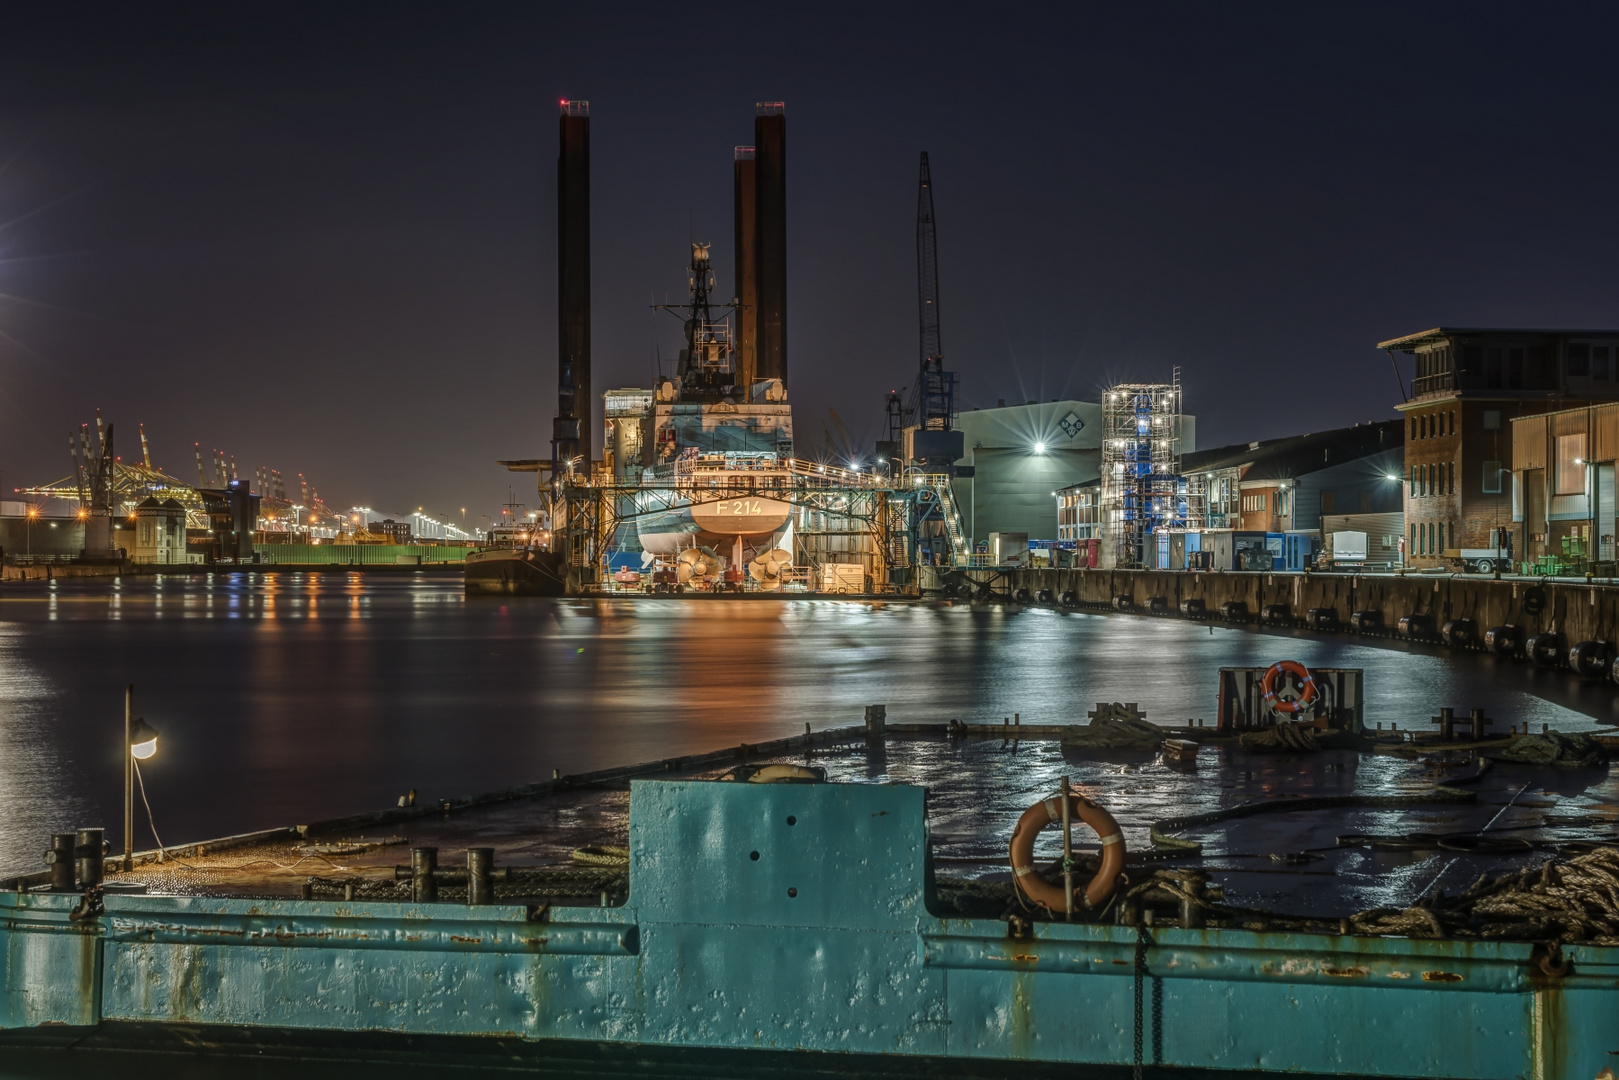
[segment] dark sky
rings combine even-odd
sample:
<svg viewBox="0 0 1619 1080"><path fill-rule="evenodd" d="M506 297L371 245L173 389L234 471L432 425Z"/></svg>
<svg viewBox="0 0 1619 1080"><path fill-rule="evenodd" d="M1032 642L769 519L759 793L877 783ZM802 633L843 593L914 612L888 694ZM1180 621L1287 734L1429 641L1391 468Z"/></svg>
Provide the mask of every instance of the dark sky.
<svg viewBox="0 0 1619 1080"><path fill-rule="evenodd" d="M1399 391L1376 341L1439 324L1619 326L1615 21L1598 6L1371 5L853 6L629 6L394 2L383 4L0 4L0 464L6 488L67 473L66 433L99 407L129 435L144 420L159 464L193 478L192 441L309 478L334 503L489 514L514 483L494 459L547 455L555 376L554 179L557 98L592 102L595 385L647 385L657 343L672 356L679 324L647 305L683 296L687 238L714 241L722 293L730 286L731 147L750 142L755 100L787 102L791 382L800 437L818 442L830 407L863 442L878 436L884 392L910 382L917 354L914 235L917 152L931 153L940 227L943 344L967 406L1095 393L1113 379L1161 379L1180 364L1203 446L1387 417Z"/></svg>

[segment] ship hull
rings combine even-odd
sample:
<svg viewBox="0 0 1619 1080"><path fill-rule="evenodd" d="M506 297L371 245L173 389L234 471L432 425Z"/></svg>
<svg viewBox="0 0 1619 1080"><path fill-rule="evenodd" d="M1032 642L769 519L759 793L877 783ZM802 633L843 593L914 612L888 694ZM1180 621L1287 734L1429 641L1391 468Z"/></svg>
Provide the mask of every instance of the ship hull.
<svg viewBox="0 0 1619 1080"><path fill-rule="evenodd" d="M482 594L560 596L566 594L566 573L560 553L520 549L487 549L468 553L465 563L465 590L469 595Z"/></svg>
<svg viewBox="0 0 1619 1080"><path fill-rule="evenodd" d="M637 521L637 531L643 550L656 555L673 555L693 547L709 547L729 552L733 543L739 536L748 547L773 546L783 533L791 514L790 505L776 500L754 497L750 498L681 503L667 509L644 513Z"/></svg>

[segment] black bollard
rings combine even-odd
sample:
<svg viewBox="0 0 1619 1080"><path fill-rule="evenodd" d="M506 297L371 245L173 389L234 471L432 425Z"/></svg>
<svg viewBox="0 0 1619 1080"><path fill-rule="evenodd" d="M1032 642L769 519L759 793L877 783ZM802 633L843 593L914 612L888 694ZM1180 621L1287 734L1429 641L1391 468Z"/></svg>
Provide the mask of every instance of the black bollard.
<svg viewBox="0 0 1619 1080"><path fill-rule="evenodd" d="M54 892L75 892L75 862L76 834L72 833L51 834L51 848L45 855L45 860L50 868L50 889Z"/></svg>
<svg viewBox="0 0 1619 1080"><path fill-rule="evenodd" d="M98 828L77 829L74 852L77 887L83 891L100 886L104 875L104 857L107 852L107 843L104 838L104 829Z"/></svg>
<svg viewBox="0 0 1619 1080"><path fill-rule="evenodd" d="M472 905L487 905L493 903L493 873L494 849L490 847L467 848L467 904Z"/></svg>
<svg viewBox="0 0 1619 1080"><path fill-rule="evenodd" d="M432 902L437 900L437 883L435 875L438 847L417 847L411 849L412 897L413 902Z"/></svg>

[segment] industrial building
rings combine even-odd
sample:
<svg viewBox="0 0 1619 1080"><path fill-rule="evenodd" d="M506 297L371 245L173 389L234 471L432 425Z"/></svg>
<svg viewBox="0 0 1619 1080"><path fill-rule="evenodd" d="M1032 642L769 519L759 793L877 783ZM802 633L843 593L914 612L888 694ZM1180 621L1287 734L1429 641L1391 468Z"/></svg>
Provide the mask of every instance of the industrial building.
<svg viewBox="0 0 1619 1080"><path fill-rule="evenodd" d="M1612 576L1616 559L1615 535L1619 533L1619 510L1615 504L1615 468L1619 458L1619 402L1512 419L1509 426L1512 451L1509 467L1495 474L1503 497L1510 503L1510 518L1499 523L1510 530L1517 561L1541 572L1557 574L1600 570Z"/></svg>
<svg viewBox="0 0 1619 1080"><path fill-rule="evenodd" d="M1393 544L1402 531L1400 477L1403 460L1403 421L1393 420L1183 454L1178 465L1185 484L1185 517L1183 523L1155 528L1153 542L1143 545L1139 565L1171 570L1197 566L1224 569L1304 569L1320 548L1324 521L1330 518L1334 529L1365 531ZM1081 564L1102 566L1118 544L1109 540L1110 501L1104 478L1058 490L1054 501L1062 537L1082 552Z"/></svg>
<svg viewBox="0 0 1619 1080"><path fill-rule="evenodd" d="M1409 398L1396 406L1406 420L1404 503L1408 562L1416 568L1455 567L1460 550L1489 548L1498 530L1516 521L1510 485L1502 481L1514 456L1515 419L1581 404L1619 399L1619 330L1537 330L1440 327L1378 343L1378 349L1414 355L1417 367ZM1519 540L1530 545L1548 543L1532 539L1556 531L1532 530Z"/></svg>

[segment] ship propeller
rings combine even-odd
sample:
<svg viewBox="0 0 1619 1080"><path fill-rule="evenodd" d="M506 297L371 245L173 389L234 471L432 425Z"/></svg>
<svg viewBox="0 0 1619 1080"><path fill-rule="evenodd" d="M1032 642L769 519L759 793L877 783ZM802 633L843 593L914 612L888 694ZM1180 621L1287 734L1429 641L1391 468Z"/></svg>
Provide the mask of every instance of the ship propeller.
<svg viewBox="0 0 1619 1080"><path fill-rule="evenodd" d="M690 548L680 552L677 557L677 573L681 583L710 582L718 579L721 569L718 557L700 548Z"/></svg>
<svg viewBox="0 0 1619 1080"><path fill-rule="evenodd" d="M765 590L779 589L786 574L792 567L792 558L790 552L778 548L759 553L749 565L749 575Z"/></svg>

